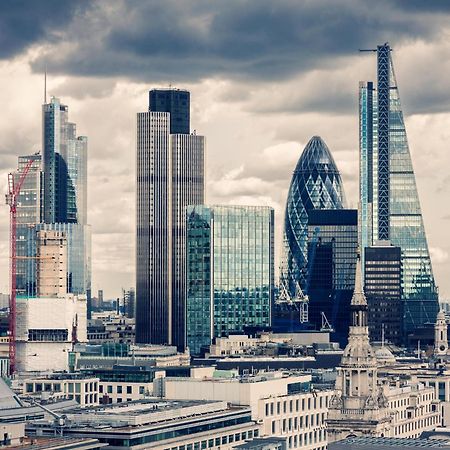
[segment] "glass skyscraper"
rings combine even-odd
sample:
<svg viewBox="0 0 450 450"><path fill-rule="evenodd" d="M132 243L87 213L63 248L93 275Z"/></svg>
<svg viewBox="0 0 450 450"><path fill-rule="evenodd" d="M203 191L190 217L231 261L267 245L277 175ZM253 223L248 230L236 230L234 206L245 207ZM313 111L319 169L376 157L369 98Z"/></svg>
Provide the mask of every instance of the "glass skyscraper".
<svg viewBox="0 0 450 450"><path fill-rule="evenodd" d="M341 177L328 147L320 137L314 136L307 144L296 166L289 189L285 213L284 230L284 252L281 263L280 284L286 287L291 297L295 297L298 284L303 291L306 286L307 273L308 231L308 216L310 211L314 209L343 209L346 205L345 197Z"/></svg>
<svg viewBox="0 0 450 450"><path fill-rule="evenodd" d="M61 104L58 98L53 97L49 103L43 105L43 148L42 152L43 170L43 221L47 223L79 223L86 224L87 194L87 137L76 137L76 124L68 122L68 106Z"/></svg>
<svg viewBox="0 0 450 450"><path fill-rule="evenodd" d="M202 347L210 345L214 337L225 336L234 332L241 333L245 326L265 327L270 326L274 286L274 212L272 208L253 206L201 206L187 207L187 317L187 344L192 354L199 354Z"/></svg>
<svg viewBox="0 0 450 450"><path fill-rule="evenodd" d="M181 350L185 349L186 285L185 241L186 205L204 204L204 156L205 138L196 134L180 133L173 133L172 129L179 132L186 129L171 125L171 111L158 112L152 110L152 103L148 112L138 113L137 118L137 236L136 267L136 341L140 343L167 344L175 345ZM189 95L185 106L181 97L173 104L177 106L189 107ZM159 90L152 90L149 97L158 96ZM161 109L170 109L171 102L166 102ZM174 90L174 97L181 95L184 91ZM162 90L163 96L166 99L166 91Z"/></svg>
<svg viewBox="0 0 450 450"><path fill-rule="evenodd" d="M360 82L360 172L361 234L362 247L366 248L381 240L389 240L393 245L401 248L402 258L402 283L404 307L403 329L407 334L427 322L434 323L438 309L438 296L432 269L414 174L400 101L392 60L390 47L387 43L377 47L377 84L370 82Z"/></svg>
<svg viewBox="0 0 450 450"><path fill-rule="evenodd" d="M15 183L17 183L29 160L34 160L24 181L18 197L17 216L17 227L16 250L18 258L16 264L16 294L19 296L29 296L34 295L36 284L35 261L24 257L32 253L31 243L28 239L30 230L35 224L40 222L42 211L42 200L41 202L42 190L41 154L32 154L34 155L19 156L18 161L18 168L14 173Z"/></svg>
<svg viewBox="0 0 450 450"><path fill-rule="evenodd" d="M17 278L16 283L17 295L31 298L36 296L37 252L37 233L41 230L51 230L63 232L68 241L68 260L67 289L68 293L87 295L89 301L91 286L91 234L90 227L87 223L87 138L83 136L76 137L76 125L68 121L68 107L60 103L59 99L53 97L50 102L43 105L43 148L41 154L28 155L19 157L17 170L14 175L17 179L30 159L33 163L21 189L17 210Z"/></svg>
<svg viewBox="0 0 450 450"><path fill-rule="evenodd" d="M333 339L346 346L351 317L350 304L354 289L358 241L358 210L346 209L332 210L316 209L310 211L308 222L308 266L307 289L309 300L309 321L316 329L320 329L322 322L322 314L323 312L334 330Z"/></svg>

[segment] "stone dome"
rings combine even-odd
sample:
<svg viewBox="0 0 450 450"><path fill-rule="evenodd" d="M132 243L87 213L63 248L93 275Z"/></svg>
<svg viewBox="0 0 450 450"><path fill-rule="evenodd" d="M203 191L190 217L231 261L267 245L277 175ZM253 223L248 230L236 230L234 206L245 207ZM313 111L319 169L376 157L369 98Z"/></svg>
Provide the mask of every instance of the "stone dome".
<svg viewBox="0 0 450 450"><path fill-rule="evenodd" d="M378 362L381 363L388 364L392 364L396 362L396 360L394 356L390 350L386 347L381 347L375 351L375 355Z"/></svg>
<svg viewBox="0 0 450 450"><path fill-rule="evenodd" d="M360 366L365 367L377 365L377 361L374 349L369 343L368 339L360 339L358 340L354 340L347 345L344 351L341 361L341 366Z"/></svg>

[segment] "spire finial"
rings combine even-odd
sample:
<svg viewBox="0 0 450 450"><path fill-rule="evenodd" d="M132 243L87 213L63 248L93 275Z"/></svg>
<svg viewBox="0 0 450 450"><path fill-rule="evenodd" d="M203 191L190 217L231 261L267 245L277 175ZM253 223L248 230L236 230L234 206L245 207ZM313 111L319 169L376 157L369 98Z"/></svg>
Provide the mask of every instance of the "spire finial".
<svg viewBox="0 0 450 450"><path fill-rule="evenodd" d="M47 67L45 64L44 75L44 104L48 103L47 102Z"/></svg>

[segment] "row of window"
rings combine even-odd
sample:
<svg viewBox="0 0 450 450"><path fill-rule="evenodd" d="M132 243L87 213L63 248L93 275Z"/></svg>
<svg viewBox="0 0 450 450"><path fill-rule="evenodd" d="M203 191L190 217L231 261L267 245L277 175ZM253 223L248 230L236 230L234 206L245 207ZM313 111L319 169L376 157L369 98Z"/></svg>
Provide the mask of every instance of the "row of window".
<svg viewBox="0 0 450 450"><path fill-rule="evenodd" d="M286 400L282 402L281 401L266 403L265 406L265 416L272 416L276 413L277 415L302 411L311 410L311 409L315 410L318 408L323 408L328 406L328 396L321 396L315 397L311 397L293 400Z"/></svg>

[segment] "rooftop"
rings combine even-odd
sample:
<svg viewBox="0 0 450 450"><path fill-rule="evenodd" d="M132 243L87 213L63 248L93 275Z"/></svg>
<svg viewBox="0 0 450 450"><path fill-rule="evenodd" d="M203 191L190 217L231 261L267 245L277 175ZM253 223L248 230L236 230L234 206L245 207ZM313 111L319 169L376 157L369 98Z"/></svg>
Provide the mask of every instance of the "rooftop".
<svg viewBox="0 0 450 450"><path fill-rule="evenodd" d="M21 444L2 447L6 450L82 450L97 449L108 445L99 443L97 439L66 438L34 437L32 438L26 437Z"/></svg>
<svg viewBox="0 0 450 450"><path fill-rule="evenodd" d="M329 445L329 450L342 449L350 450L360 448L374 449L381 448L379 449L402 448L438 448L448 450L450 450L450 445L442 442L426 439L396 438L384 437L351 437L334 443Z"/></svg>

